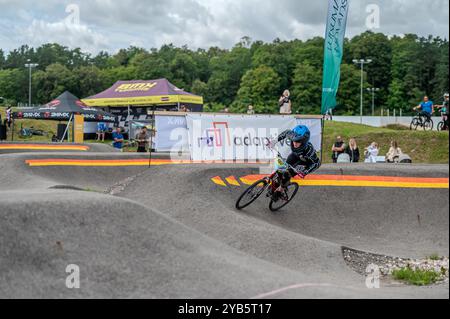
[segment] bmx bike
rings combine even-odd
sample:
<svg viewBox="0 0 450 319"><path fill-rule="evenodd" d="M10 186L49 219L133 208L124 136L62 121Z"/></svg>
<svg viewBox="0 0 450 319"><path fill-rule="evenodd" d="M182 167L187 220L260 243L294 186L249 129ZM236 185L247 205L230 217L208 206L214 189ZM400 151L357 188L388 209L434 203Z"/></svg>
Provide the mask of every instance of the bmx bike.
<svg viewBox="0 0 450 319"><path fill-rule="evenodd" d="M443 120L438 123L437 128L438 131L443 131L448 130L448 119L445 117Z"/></svg>
<svg viewBox="0 0 450 319"><path fill-rule="evenodd" d="M284 187L282 192L277 191L282 183L283 174L292 169L297 172L297 176L302 175L296 169L287 163L280 153L281 152L274 150L271 146L271 150L277 153L275 161L275 171L269 176L257 181L249 187L241 194L236 203L236 209L241 210L247 207L257 200L262 195L265 193L267 198L270 198L269 209L274 212L281 209L291 202L298 192L299 186L297 183L291 182Z"/></svg>
<svg viewBox="0 0 450 319"><path fill-rule="evenodd" d="M416 130L419 128L417 127L421 127L425 130L423 131L429 131L433 130L434 124L432 119L424 116L419 113L412 119L410 126L410 130Z"/></svg>
<svg viewBox="0 0 450 319"><path fill-rule="evenodd" d="M35 129L32 127L28 128L24 128L22 127L19 132L19 136L22 138L30 138L34 136L48 136L48 132L42 131L44 130Z"/></svg>

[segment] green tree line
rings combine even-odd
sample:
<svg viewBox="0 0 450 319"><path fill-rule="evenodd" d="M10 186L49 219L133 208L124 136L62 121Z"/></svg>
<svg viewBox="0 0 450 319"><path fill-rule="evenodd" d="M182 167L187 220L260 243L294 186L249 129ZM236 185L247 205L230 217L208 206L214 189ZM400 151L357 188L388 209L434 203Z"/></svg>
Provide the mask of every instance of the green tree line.
<svg viewBox="0 0 450 319"><path fill-rule="evenodd" d="M101 92L119 80L145 80L166 78L179 87L204 97L206 110L218 111L228 106L232 112L244 112L250 103L259 113L274 113L278 111L277 100L284 90L290 89L294 112L305 114L320 114L324 38L318 37L305 41L282 41L278 39L269 44L245 37L231 49L213 48L192 50L185 46L164 45L158 49L147 49L135 47L120 50L115 54L101 52L95 56L57 44L46 44L34 49L26 45L7 53L0 49L0 95L11 104L26 103L28 99L28 71L24 66L28 59L40 65L32 73L33 103L46 103L67 89L82 98ZM448 41L437 37L421 37L412 34L389 37L383 34L368 31L346 41L340 87L337 100L338 104L335 113L350 115L359 114L360 71L359 66L353 64L352 60L362 58L374 60L366 68L364 84L365 88L375 87L381 89L376 95L376 108L402 109L407 112L420 101L423 95L428 95L437 103L441 102L441 96L449 89ZM371 107L371 95L365 91L365 113L369 114Z"/></svg>

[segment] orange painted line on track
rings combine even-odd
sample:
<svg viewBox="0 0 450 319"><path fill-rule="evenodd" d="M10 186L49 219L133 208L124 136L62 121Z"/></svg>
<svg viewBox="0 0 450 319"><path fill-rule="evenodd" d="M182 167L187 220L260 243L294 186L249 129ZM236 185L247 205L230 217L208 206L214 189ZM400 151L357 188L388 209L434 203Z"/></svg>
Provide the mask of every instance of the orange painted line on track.
<svg viewBox="0 0 450 319"><path fill-rule="evenodd" d="M368 179L343 179L345 176L339 176L343 178L335 179L328 179L328 175L315 175L314 179L310 178L302 179L295 178L292 180L301 186L311 186L360 187L389 188L419 188L442 189L449 189L449 178L416 178L412 177L404 178L400 181L397 177L379 176L364 176ZM264 177L264 175L249 175L240 179L244 184L249 185Z"/></svg>
<svg viewBox="0 0 450 319"><path fill-rule="evenodd" d="M320 181L326 180L331 181L344 181L383 182L410 183L430 183L449 184L449 178L436 178L414 177L406 177L384 176L365 176L343 175L308 175L303 181ZM245 180L254 182L267 176L268 175L249 175L241 178ZM294 178L293 181L302 181L300 178Z"/></svg>
<svg viewBox="0 0 450 319"><path fill-rule="evenodd" d="M48 145L28 144L0 144L0 150L79 150L86 151L90 149L90 147L88 146L84 146L78 145L80 146L73 145L75 146L67 145Z"/></svg>
<svg viewBox="0 0 450 319"><path fill-rule="evenodd" d="M93 160L85 159L64 159L56 158L54 159L32 159L24 161L29 165L32 166L98 166L140 166L149 165L149 159L107 159L101 160L97 159ZM181 160L159 159L155 159L151 161L151 165L170 165L193 164L261 164L258 162L232 161L199 161Z"/></svg>

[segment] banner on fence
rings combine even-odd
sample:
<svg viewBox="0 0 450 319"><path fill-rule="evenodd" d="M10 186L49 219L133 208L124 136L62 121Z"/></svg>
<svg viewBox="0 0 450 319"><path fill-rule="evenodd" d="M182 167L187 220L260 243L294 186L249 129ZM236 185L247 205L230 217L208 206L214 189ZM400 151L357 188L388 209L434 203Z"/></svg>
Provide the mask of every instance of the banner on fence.
<svg viewBox="0 0 450 319"><path fill-rule="evenodd" d="M316 151L320 152L322 148L322 123L321 119L297 119L297 125L304 125L308 127L311 132L311 139L310 141L313 145L316 150Z"/></svg>
<svg viewBox="0 0 450 319"><path fill-rule="evenodd" d="M266 160L273 159L274 155L266 146L268 139L276 138L280 133L288 129L292 129L299 123L309 124L316 146L320 151L321 120L302 120L298 123L296 118L292 116L262 116L216 115L199 115L193 114L187 116L187 125L189 133L189 143L192 159L200 161L205 160ZM289 145L282 144L281 152L285 156L289 151Z"/></svg>
<svg viewBox="0 0 450 319"><path fill-rule="evenodd" d="M189 143L188 139L186 117L182 116L161 116L157 115L155 119L156 137L156 150L159 152L189 152Z"/></svg>

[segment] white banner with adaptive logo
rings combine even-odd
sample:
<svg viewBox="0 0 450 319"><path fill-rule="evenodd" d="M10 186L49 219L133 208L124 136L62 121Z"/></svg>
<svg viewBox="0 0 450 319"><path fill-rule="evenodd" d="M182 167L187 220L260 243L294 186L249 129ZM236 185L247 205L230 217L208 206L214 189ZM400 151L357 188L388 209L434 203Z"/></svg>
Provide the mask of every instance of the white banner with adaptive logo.
<svg viewBox="0 0 450 319"><path fill-rule="evenodd" d="M161 116L157 115L155 119L156 137L155 136L156 142L156 150L159 152L189 152L189 144L187 132L187 127L186 118L183 116Z"/></svg>
<svg viewBox="0 0 450 319"><path fill-rule="evenodd" d="M322 120L320 119L297 119L297 125L304 125L308 127L311 133L311 137L310 141L316 150L316 151L320 152L322 147Z"/></svg>
<svg viewBox="0 0 450 319"><path fill-rule="evenodd" d="M275 138L282 132L289 129L293 129L297 124L308 124L312 134L312 140L318 151L320 150L321 134L321 119L303 120L298 123L296 118L292 116L272 116L264 115L260 116L256 115L252 116L242 115L201 115L193 114L187 116L187 124L189 132L189 142L192 159L198 161L221 160L269 160L274 158L274 154L266 147L267 140ZM289 153L289 146L283 144L282 154L285 155Z"/></svg>

